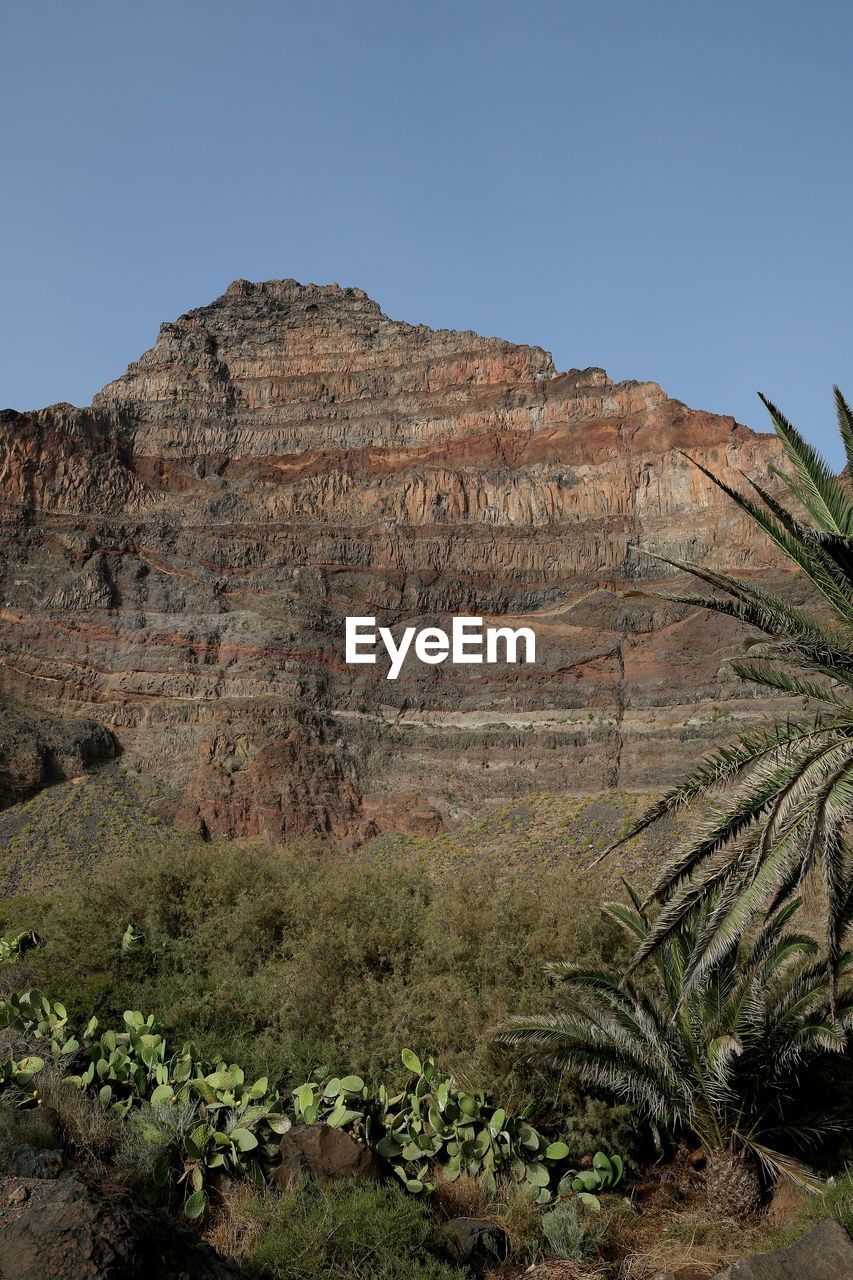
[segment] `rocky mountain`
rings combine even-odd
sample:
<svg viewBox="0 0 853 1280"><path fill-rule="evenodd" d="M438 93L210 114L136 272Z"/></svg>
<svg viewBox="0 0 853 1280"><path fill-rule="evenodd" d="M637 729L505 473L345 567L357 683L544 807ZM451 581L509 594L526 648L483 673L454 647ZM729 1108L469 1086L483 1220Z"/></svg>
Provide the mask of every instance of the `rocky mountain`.
<svg viewBox="0 0 853 1280"><path fill-rule="evenodd" d="M359 289L240 280L215 301L162 326L155 345L83 410L63 403L30 413L0 413L0 692L17 718L56 716L107 727L127 769L151 777L159 815L203 831L238 836L322 832L352 842L386 830L431 834L494 803L530 792L657 789L726 729L767 709L731 674L726 661L745 644L741 627L632 593L661 577L660 566L631 549L640 547L764 575L773 567L768 548L737 509L683 456L686 452L732 482L768 476L780 446L729 418L689 409L652 383L614 383L598 368L558 372L543 349L392 321ZM386 680L387 663L353 666L344 662L344 618L373 615L380 626L449 626L452 615L481 615L486 625L530 626L538 637L536 664L426 665L410 654L397 681Z"/></svg>

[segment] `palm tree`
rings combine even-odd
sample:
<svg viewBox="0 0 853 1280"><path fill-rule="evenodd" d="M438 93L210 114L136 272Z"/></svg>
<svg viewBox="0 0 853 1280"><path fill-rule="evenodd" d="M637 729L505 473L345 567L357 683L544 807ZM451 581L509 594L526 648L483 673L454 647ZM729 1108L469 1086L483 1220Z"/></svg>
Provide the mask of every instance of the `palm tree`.
<svg viewBox="0 0 853 1280"><path fill-rule="evenodd" d="M805 1068L821 1056L846 1050L845 1028L853 1022L853 986L848 983L838 992L834 1018L829 1001L825 958L812 938L785 928L799 904L795 900L768 916L751 939L745 939L707 972L705 982L684 995L684 978L698 935L707 922L698 915L689 927L671 933L654 951L651 981L641 983L616 971L587 969L567 962L544 966L560 984L561 1006L559 1013L511 1017L495 1032L497 1040L520 1051L525 1060L574 1073L581 1082L632 1105L644 1119L697 1142L705 1152L708 1196L711 1206L728 1216L756 1210L761 1202L765 1172L782 1173L805 1185L817 1182L803 1163L775 1148L778 1137L805 1139L835 1126L829 1113L799 1129L785 1120ZM631 888L629 903L607 903L604 908L642 947L655 927ZM846 975L853 967L853 952L839 957L837 968Z"/></svg>
<svg viewBox="0 0 853 1280"><path fill-rule="evenodd" d="M683 974L686 991L743 938L758 910L773 910L800 893L813 891L824 916L828 964L833 970L840 958L853 892L853 867L846 835L853 812L853 492L775 407L762 396L792 467L794 477L775 471L804 513L799 516L753 480L750 494L734 490L696 463L774 542L816 590L817 608L805 610L737 578L695 564L655 557L721 591L721 596L658 593L664 598L733 616L765 633L769 641L752 648L750 660L732 664L742 679L807 700L814 713L768 723L705 757L690 777L667 792L602 857L656 821L693 801L706 801L705 810L654 885L644 905L659 901L663 906L634 956L637 964L713 896L713 906L695 940ZM853 413L836 387L837 416L849 474L853 476Z"/></svg>

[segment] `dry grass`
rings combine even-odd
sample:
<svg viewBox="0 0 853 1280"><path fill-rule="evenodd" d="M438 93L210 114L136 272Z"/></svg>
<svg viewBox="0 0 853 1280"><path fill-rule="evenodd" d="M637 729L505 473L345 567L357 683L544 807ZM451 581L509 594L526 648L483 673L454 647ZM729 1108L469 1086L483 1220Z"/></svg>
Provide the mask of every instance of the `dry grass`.
<svg viewBox="0 0 853 1280"><path fill-rule="evenodd" d="M654 1185L641 1188L636 1213L616 1223L611 1244L617 1263L612 1273L619 1280L645 1280L659 1273L676 1272L681 1268L691 1268L712 1278L737 1258L768 1247L762 1240L767 1228L764 1219L749 1221L722 1218L708 1209L703 1179L691 1172L688 1162L682 1158L657 1172Z"/></svg>
<svg viewBox="0 0 853 1280"><path fill-rule="evenodd" d="M485 1218L494 1216L494 1206L492 1200L485 1193L481 1185L466 1173L462 1173L455 1180L449 1181L442 1177L441 1171L438 1167L435 1171L435 1191L432 1198L432 1204L438 1216L446 1221L459 1217Z"/></svg>
<svg viewBox="0 0 853 1280"><path fill-rule="evenodd" d="M610 1269L568 1260L552 1260L536 1265L523 1273L523 1280L608 1280L611 1275ZM487 1280L499 1280L498 1276L485 1278Z"/></svg>
<svg viewBox="0 0 853 1280"><path fill-rule="evenodd" d="M38 1075L39 1094L45 1106L54 1110L58 1117L68 1152L75 1163L82 1165L99 1176L103 1176L119 1147L125 1139L129 1127L109 1114L93 1099L74 1086L65 1083L57 1072L48 1067Z"/></svg>
<svg viewBox="0 0 853 1280"><path fill-rule="evenodd" d="M58 1123L53 1113L43 1108L32 1108L23 1110L3 1104L0 1108L0 1174L11 1173L13 1166L14 1150L17 1144L26 1143L42 1150L54 1150L61 1146L61 1140Z"/></svg>
<svg viewBox="0 0 853 1280"><path fill-rule="evenodd" d="M264 1222L261 1216L248 1214L244 1211L247 1204L264 1194L278 1194L274 1191L264 1192L247 1179L226 1184L223 1189L222 1198L211 1219L204 1234L205 1240L220 1253L240 1263L247 1259L263 1233Z"/></svg>
<svg viewBox="0 0 853 1280"><path fill-rule="evenodd" d="M544 1240L541 1223L542 1207L536 1205L526 1185L517 1183L509 1179L499 1179L495 1204L497 1219L509 1238L510 1256L520 1262L534 1259L543 1246Z"/></svg>
<svg viewBox="0 0 853 1280"><path fill-rule="evenodd" d="M434 1171L436 1188L431 1199L431 1206L439 1218L446 1221L459 1217L467 1217L491 1220L506 1233L509 1249L508 1256L515 1263L530 1262L540 1253L545 1244L541 1225L542 1207L536 1205L526 1184L520 1184L507 1177L499 1177L495 1192L488 1195L477 1181L465 1173L452 1181L442 1180L440 1168Z"/></svg>
<svg viewBox="0 0 853 1280"><path fill-rule="evenodd" d="M440 1168L434 1171L436 1186L431 1201L431 1206L439 1218L447 1222L459 1216L491 1220L506 1233L509 1246L509 1257L516 1262L533 1260L544 1244L541 1225L542 1208L536 1205L526 1185L517 1183L508 1178L499 1178L494 1194L487 1194L479 1183L465 1172L451 1182L442 1179Z"/></svg>
<svg viewBox="0 0 853 1280"><path fill-rule="evenodd" d="M25 1056L37 1055L44 1058L45 1041L32 1036L27 1036L11 1027L4 1027L0 1032L0 1060L10 1058L18 1061ZM5 995L0 991L0 999L4 999ZM0 974L4 974L4 970L0 969Z"/></svg>

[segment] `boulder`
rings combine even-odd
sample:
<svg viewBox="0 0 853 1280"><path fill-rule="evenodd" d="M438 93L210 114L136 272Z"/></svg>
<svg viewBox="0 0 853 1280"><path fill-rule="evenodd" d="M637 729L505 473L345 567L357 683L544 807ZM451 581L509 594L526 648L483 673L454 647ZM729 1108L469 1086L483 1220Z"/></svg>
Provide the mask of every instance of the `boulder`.
<svg viewBox="0 0 853 1280"><path fill-rule="evenodd" d="M63 1131L59 1116L54 1108L43 1106L25 1108L3 1105L0 1109L0 1137L12 1148L19 1144L27 1144L40 1149L61 1149L64 1144ZM90 1061L87 1057L86 1067Z"/></svg>
<svg viewBox="0 0 853 1280"><path fill-rule="evenodd" d="M283 1136L280 1146L282 1163L270 1177L283 1189L291 1190L301 1175L308 1174L320 1185L339 1179L353 1178L363 1180L377 1180L384 1176L385 1170L382 1160L370 1147L341 1130L323 1123L316 1123L311 1125L292 1128Z"/></svg>
<svg viewBox="0 0 853 1280"><path fill-rule="evenodd" d="M505 1261L509 1251L509 1243L506 1231L493 1220L467 1217L459 1217L452 1220L447 1224L451 1237L453 1252L460 1261L482 1267Z"/></svg>
<svg viewBox="0 0 853 1280"><path fill-rule="evenodd" d="M72 1174L51 1185L49 1194L26 1200L16 1217L0 1229L0 1274L4 1280L238 1280L239 1270L199 1239L196 1234L162 1212L139 1206L127 1191L120 1187L86 1181Z"/></svg>
<svg viewBox="0 0 853 1280"><path fill-rule="evenodd" d="M28 1143L19 1143L14 1146L12 1165L14 1173L19 1177L28 1178L54 1179L59 1177L64 1167L63 1153L61 1149L44 1149Z"/></svg>
<svg viewBox="0 0 853 1280"><path fill-rule="evenodd" d="M853 1280L853 1243L845 1229L837 1221L829 1220L820 1224L790 1247L741 1259L716 1276L713 1280Z"/></svg>

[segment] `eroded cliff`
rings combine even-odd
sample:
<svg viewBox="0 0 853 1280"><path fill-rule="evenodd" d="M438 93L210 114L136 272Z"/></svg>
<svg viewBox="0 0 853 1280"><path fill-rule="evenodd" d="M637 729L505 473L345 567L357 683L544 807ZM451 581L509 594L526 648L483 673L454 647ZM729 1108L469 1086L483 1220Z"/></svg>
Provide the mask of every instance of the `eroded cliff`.
<svg viewBox="0 0 853 1280"><path fill-rule="evenodd" d="M743 630L725 620L622 594L661 574L634 546L758 573L779 572L754 528L683 456L684 451L736 484L744 474L767 481L779 444L727 418L688 409L652 383L612 383L600 368L558 373L547 351L464 333L393 322L360 290L279 282L236 282L215 302L162 326L156 345L82 410L66 405L0 416L0 690L18 703L102 722L122 746L126 765L157 782L161 815L209 832L282 838L310 830L353 841L382 830L433 831L490 803L531 791L659 788L730 725L767 709L731 674L726 660L744 644ZM386 682L383 668L344 664L343 620L349 614L374 615L382 626L447 624L454 613L534 627L539 640L536 666L427 667L410 658L397 682Z"/></svg>

